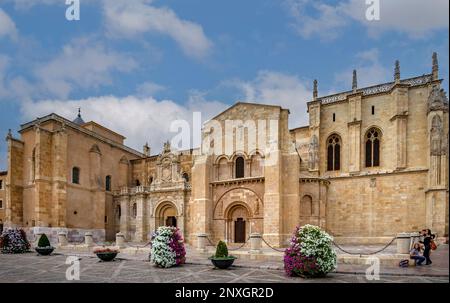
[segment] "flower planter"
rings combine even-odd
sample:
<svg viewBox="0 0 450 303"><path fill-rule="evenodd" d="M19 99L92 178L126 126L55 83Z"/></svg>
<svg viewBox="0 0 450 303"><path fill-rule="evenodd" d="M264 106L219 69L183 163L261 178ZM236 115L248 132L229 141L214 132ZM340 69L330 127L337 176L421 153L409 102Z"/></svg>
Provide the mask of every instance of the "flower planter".
<svg viewBox="0 0 450 303"><path fill-rule="evenodd" d="M236 257L230 256L229 257L223 258L215 258L211 257L210 259L212 263L216 268L223 269L227 269L233 264Z"/></svg>
<svg viewBox="0 0 450 303"><path fill-rule="evenodd" d="M98 252L100 253L96 253L97 257L101 260L107 262L114 260L118 253L119 252Z"/></svg>
<svg viewBox="0 0 450 303"><path fill-rule="evenodd" d="M51 254L54 250L54 247L35 247L36 252L40 255L46 256Z"/></svg>

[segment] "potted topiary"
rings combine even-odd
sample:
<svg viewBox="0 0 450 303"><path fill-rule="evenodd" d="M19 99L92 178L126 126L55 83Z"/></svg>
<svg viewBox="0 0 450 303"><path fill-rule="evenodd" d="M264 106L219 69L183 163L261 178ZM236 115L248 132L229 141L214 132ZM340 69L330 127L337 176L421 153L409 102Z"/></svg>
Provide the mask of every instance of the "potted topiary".
<svg viewBox="0 0 450 303"><path fill-rule="evenodd" d="M228 254L228 249L226 243L222 241L219 241L219 242L216 249L216 253L212 256L209 258L214 266L217 268L222 269L226 269L230 267L233 264L236 257Z"/></svg>
<svg viewBox="0 0 450 303"><path fill-rule="evenodd" d="M105 246L103 247L96 248L95 247L94 252L100 260L108 262L114 260L117 255L119 252L119 250L114 248L106 247Z"/></svg>
<svg viewBox="0 0 450 303"><path fill-rule="evenodd" d="M35 247L36 253L37 251L39 255L49 255L53 252L54 248L55 247L52 247L48 238L46 235L47 234L42 234L40 238L39 237L38 245L39 246Z"/></svg>

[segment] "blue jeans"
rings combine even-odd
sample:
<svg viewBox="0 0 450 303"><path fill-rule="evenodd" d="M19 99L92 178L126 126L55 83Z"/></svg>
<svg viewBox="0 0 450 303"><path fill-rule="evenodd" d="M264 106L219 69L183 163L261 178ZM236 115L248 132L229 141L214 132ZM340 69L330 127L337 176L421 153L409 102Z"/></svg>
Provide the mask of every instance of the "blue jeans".
<svg viewBox="0 0 450 303"><path fill-rule="evenodd" d="M417 265L420 265L427 259L423 256L411 256L411 259L415 260Z"/></svg>

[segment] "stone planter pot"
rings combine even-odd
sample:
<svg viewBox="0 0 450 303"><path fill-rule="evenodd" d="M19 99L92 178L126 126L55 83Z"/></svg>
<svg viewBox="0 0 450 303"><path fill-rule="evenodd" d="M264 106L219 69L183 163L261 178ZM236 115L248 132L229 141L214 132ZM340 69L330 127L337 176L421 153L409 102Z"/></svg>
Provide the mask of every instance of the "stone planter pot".
<svg viewBox="0 0 450 303"><path fill-rule="evenodd" d="M211 257L210 259L212 263L216 268L223 269L227 269L233 264L236 257L230 256L226 258L217 258Z"/></svg>
<svg viewBox="0 0 450 303"><path fill-rule="evenodd" d="M36 253L37 251L39 255L41 255L45 256L49 255L54 251L54 247L35 247Z"/></svg>
<svg viewBox="0 0 450 303"><path fill-rule="evenodd" d="M96 253L97 257L101 260L107 262L114 260L118 253L116 252L103 252L99 253Z"/></svg>

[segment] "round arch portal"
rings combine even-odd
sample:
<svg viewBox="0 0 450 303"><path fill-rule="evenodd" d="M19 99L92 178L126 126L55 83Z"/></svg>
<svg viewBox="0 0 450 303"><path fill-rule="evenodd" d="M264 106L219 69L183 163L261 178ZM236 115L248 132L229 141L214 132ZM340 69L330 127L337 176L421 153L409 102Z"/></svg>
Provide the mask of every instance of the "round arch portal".
<svg viewBox="0 0 450 303"><path fill-rule="evenodd" d="M171 202L167 201L168 202L164 202L160 203L156 209L155 214L155 224L156 228L160 227L161 226L170 226L177 227L178 223L178 213L175 205Z"/></svg>

